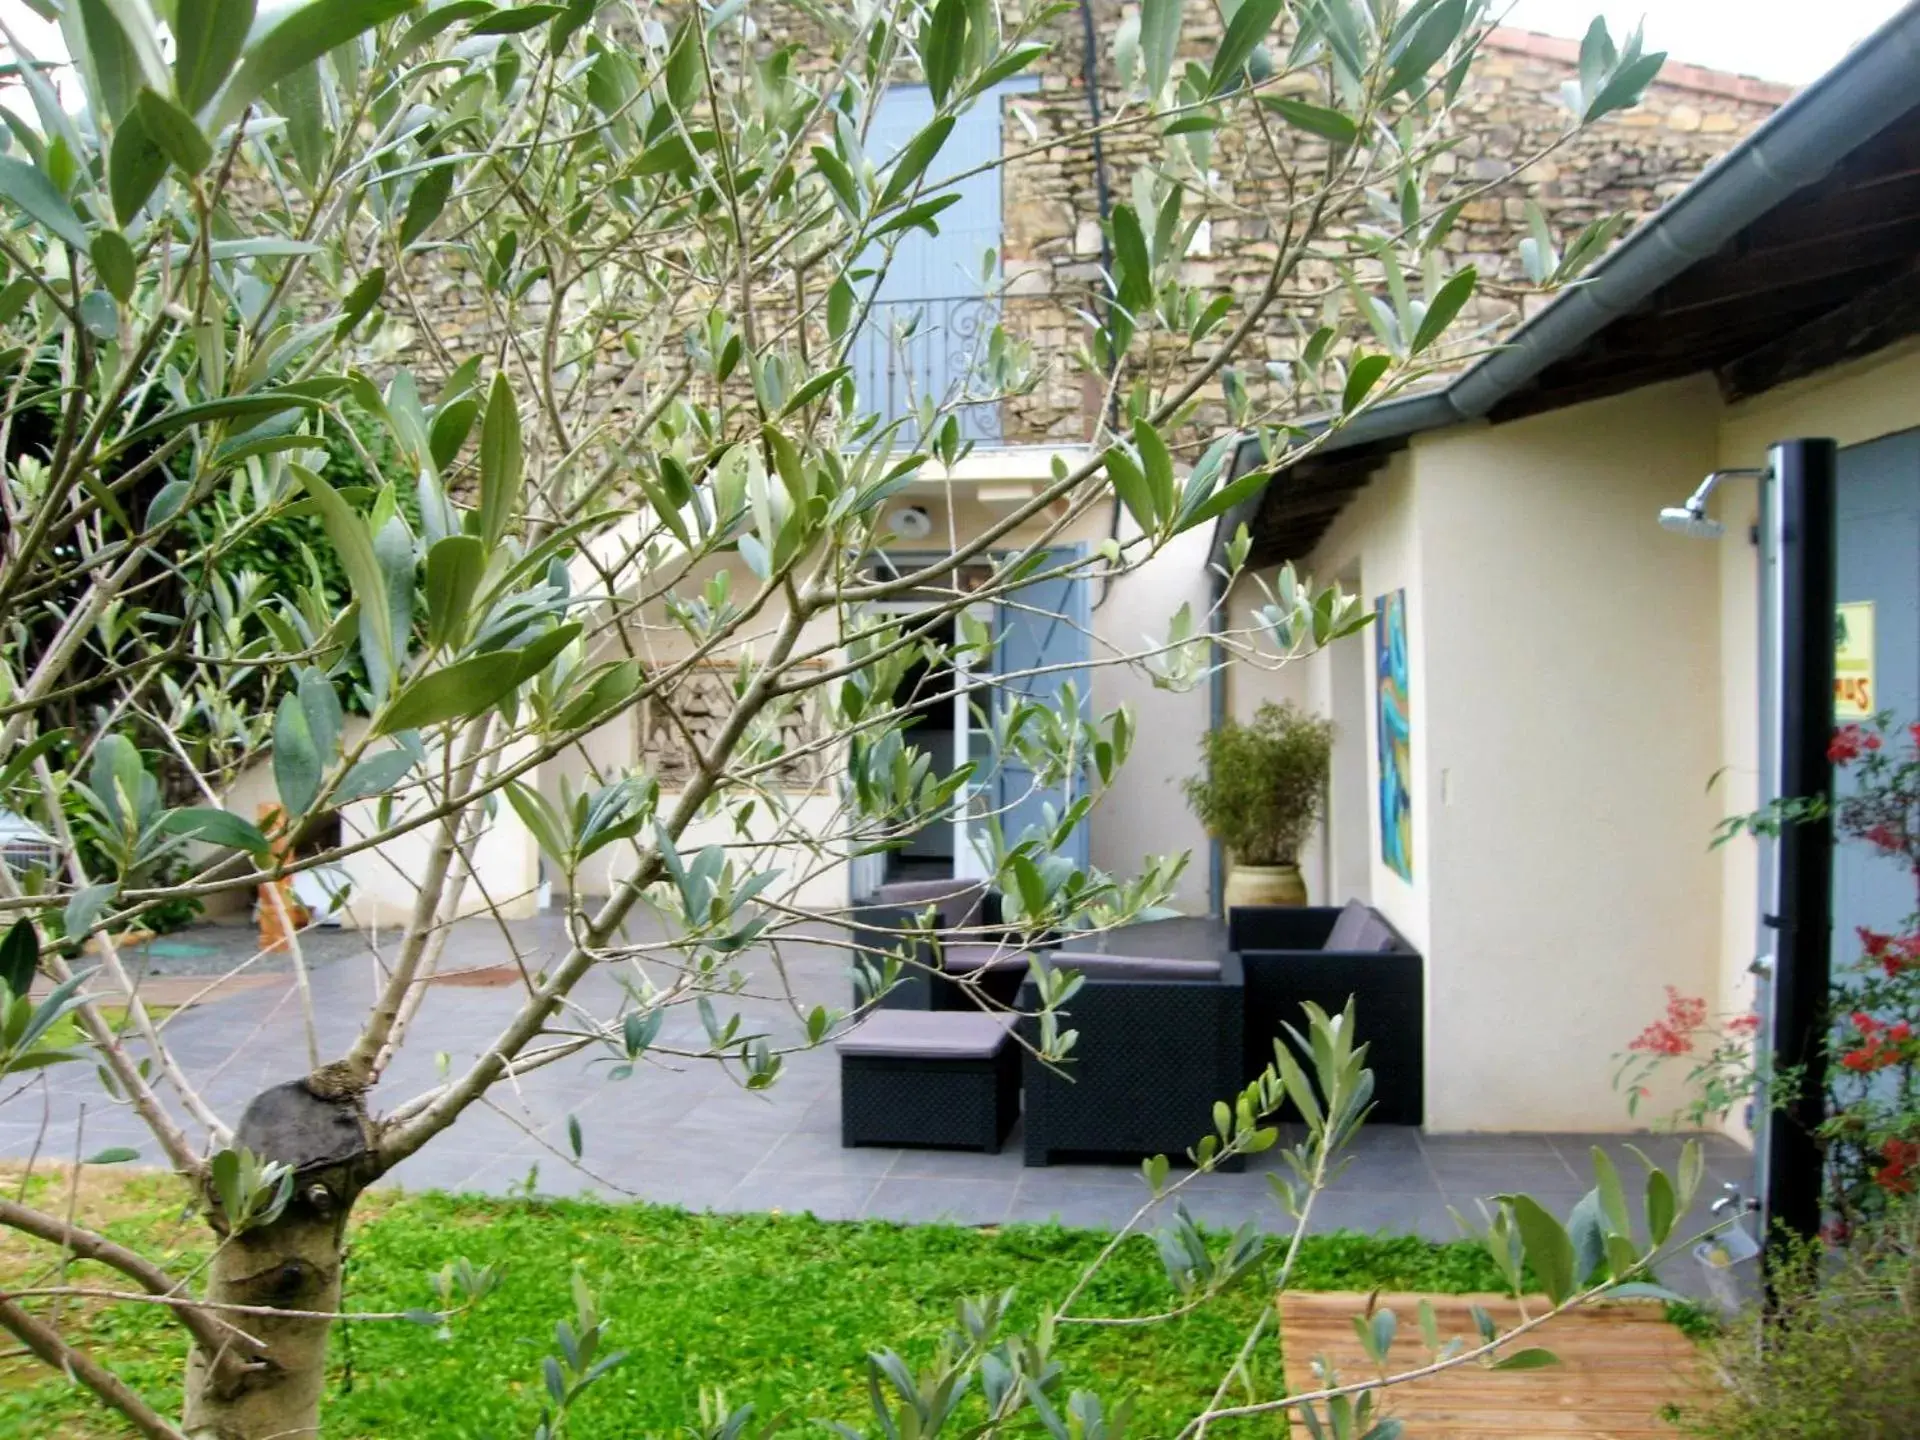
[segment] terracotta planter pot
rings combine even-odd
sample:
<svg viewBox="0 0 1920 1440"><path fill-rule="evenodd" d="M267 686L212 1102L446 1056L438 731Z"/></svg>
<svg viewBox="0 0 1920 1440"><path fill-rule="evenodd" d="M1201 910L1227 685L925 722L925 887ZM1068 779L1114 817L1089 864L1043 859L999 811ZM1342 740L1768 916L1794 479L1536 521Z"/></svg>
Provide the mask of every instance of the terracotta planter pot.
<svg viewBox="0 0 1920 1440"><path fill-rule="evenodd" d="M1305 906L1308 901L1308 893L1297 865L1248 865L1235 863L1230 869L1225 888L1225 903L1229 909L1239 906Z"/></svg>

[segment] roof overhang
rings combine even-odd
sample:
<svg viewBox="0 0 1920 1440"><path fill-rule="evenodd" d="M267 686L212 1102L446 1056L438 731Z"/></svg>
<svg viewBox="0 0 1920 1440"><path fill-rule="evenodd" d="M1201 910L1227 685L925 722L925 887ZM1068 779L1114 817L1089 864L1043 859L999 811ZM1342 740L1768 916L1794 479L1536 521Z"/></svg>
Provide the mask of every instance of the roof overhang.
<svg viewBox="0 0 1920 1440"><path fill-rule="evenodd" d="M1729 399L1749 395L1920 332L1920 45L1920 0L1915 0L1727 153L1503 344L1442 387L1381 402L1349 422L1220 523L1221 542L1242 522L1254 533L1253 565L1303 558L1380 462L1417 434L1484 418L1497 422L1623 392L1687 374L1712 371ZM1257 443L1247 442L1235 468L1243 472L1259 463Z"/></svg>

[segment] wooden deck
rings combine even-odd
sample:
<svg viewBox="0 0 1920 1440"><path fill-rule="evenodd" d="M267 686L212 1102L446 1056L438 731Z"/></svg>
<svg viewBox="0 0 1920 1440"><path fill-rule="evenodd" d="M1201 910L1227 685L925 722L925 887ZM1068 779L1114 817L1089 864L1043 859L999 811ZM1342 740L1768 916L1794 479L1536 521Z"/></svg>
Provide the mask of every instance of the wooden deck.
<svg viewBox="0 0 1920 1440"><path fill-rule="evenodd" d="M1383 1413L1404 1421L1409 1440L1651 1440L1673 1440L1678 1432L1661 1414L1671 1404L1690 1409L1707 1384L1696 1346L1663 1318L1660 1305L1635 1301L1577 1311L1550 1321L1514 1345L1546 1347L1561 1358L1557 1366L1499 1373L1472 1364L1393 1388L1382 1397ZM1327 1357L1343 1383L1364 1379L1372 1372L1351 1322L1368 1307L1364 1293L1289 1294L1280 1304L1284 1368L1290 1394L1314 1390L1327 1383L1313 1369L1316 1358ZM1426 1297L1434 1308L1442 1343L1457 1335L1479 1344L1469 1306L1479 1302L1505 1332L1520 1320L1516 1302L1503 1296L1434 1296ZM1395 1311L1398 1328L1389 1363L1394 1371L1416 1368L1428 1360L1418 1318L1419 1294L1381 1294L1374 1305ZM1296 1419L1292 1433L1303 1437L1308 1431ZM1537 1314L1545 1299L1529 1306Z"/></svg>

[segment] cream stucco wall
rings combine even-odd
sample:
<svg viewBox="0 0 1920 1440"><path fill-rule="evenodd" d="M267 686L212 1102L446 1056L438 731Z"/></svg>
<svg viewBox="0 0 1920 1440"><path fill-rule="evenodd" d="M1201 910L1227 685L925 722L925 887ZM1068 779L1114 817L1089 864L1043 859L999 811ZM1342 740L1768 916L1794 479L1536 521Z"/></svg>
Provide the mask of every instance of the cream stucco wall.
<svg viewBox="0 0 1920 1440"><path fill-rule="evenodd" d="M1759 487L1753 478L1733 477L1721 482L1712 509L1727 529L1717 548L1720 609L1719 703L1721 732L1721 765L1712 791L1716 813L1723 816L1750 812L1758 807L1760 778L1759 675L1761 566L1752 528L1758 523ZM1708 997L1716 1014L1729 1015L1750 1012L1757 1003L1756 979L1750 968L1756 952L1758 901L1757 848L1751 844L1734 842L1715 851L1720 890L1720 959ZM1752 1139L1743 1113L1727 1117L1726 1130L1744 1142ZM1720 465L1726 465L1724 427Z"/></svg>
<svg viewBox="0 0 1920 1440"><path fill-rule="evenodd" d="M1187 913L1205 914L1210 904L1208 839L1185 802L1179 783L1198 767L1199 748L1210 724L1210 685L1205 678L1185 692L1156 688L1150 676L1137 666L1113 662L1095 669L1092 680L1094 710L1101 715L1123 704L1133 709L1138 739L1117 783L1100 801L1089 820L1090 859L1095 866L1119 878L1137 875L1149 855L1190 854L1172 902ZM1209 568L1212 527L1202 526L1179 537L1136 570L1116 580L1103 596L1096 584L1091 615L1095 660L1140 653L1166 641L1170 620L1183 604L1189 606L1196 631L1204 630L1213 594ZM1120 537L1124 542L1139 534L1130 517L1125 517Z"/></svg>
<svg viewBox="0 0 1920 1440"><path fill-rule="evenodd" d="M1409 886L1379 864L1370 637L1364 735L1372 897L1428 955L1428 1117L1431 1130L1607 1130L1631 1123L1611 1080L1618 1052L1664 1005L1664 985L1712 997L1722 1014L1752 1007L1757 884L1752 846L1708 847L1716 821L1757 803L1759 759L1757 488L1752 480L1726 480L1713 504L1728 533L1711 545L1659 530L1655 514L1687 496L1710 469L1761 466L1772 442L1807 434L1855 444L1920 424L1920 344L1915 342L1728 407L1706 375L1499 426L1473 425L1415 438L1341 514L1301 569L1374 598L1407 586L1415 753L1415 880ZM1236 666L1232 710L1244 718L1263 699L1291 698L1341 718L1334 657L1320 654L1275 673ZM1357 826L1350 792L1329 817L1329 835L1309 869L1316 899L1358 891L1337 879L1340 826ZM1244 624L1259 595L1244 579L1232 592L1233 623ZM1676 1088L1650 1098L1642 1115L1665 1113Z"/></svg>
<svg viewBox="0 0 1920 1440"><path fill-rule="evenodd" d="M537 912L540 855L528 831L508 805L501 804L484 822L470 853L471 871L456 861L456 882L461 886L456 916L496 913L506 919L528 918ZM362 929L386 929L407 924L419 895L418 877L424 872L439 829L430 823L347 857L343 864L353 883L346 907L347 923ZM352 802L341 810L342 839L350 844L380 831L374 802Z"/></svg>
<svg viewBox="0 0 1920 1440"><path fill-rule="evenodd" d="M1718 460L1723 467L1764 465L1768 448L1778 440L1806 436L1832 437L1844 447L1914 427L1920 419L1920 340L1913 340L1727 407L1721 423Z"/></svg>
<svg viewBox="0 0 1920 1440"><path fill-rule="evenodd" d="M1367 872L1364 894L1417 947L1425 949L1431 936L1431 738L1424 717L1428 705L1429 619L1423 606L1410 603L1423 592L1424 560L1420 517L1424 501L1423 482L1409 456L1395 456L1372 486L1332 524L1308 567L1317 582L1343 584L1372 608L1379 598L1404 588L1410 599L1407 616L1408 675L1411 724L1413 879L1404 878L1381 859L1379 794L1380 766L1374 719L1378 713L1378 680L1372 628L1342 645L1359 645L1365 682L1360 694L1342 699L1365 698L1358 714L1349 703L1335 703L1334 656L1330 651L1315 656L1309 671L1313 695L1327 697L1325 705L1335 722L1338 746L1359 745L1364 754L1365 783L1359 796L1365 819L1352 816L1349 803L1328 817L1327 830L1364 826ZM1322 889L1335 902L1351 896Z"/></svg>
<svg viewBox="0 0 1920 1440"><path fill-rule="evenodd" d="M357 850L338 862L350 885L342 919L356 928L385 929L406 924L418 895L417 876L423 871L438 828L429 824L380 845ZM485 822L472 852L472 876L463 876L457 915L485 914L492 901L506 918L523 918L536 913L538 854L531 837L509 807L502 803ZM263 760L240 774L221 797L224 807L251 820L278 802L270 762ZM377 830L377 801L352 802L340 811L342 842L351 846ZM369 722L362 716L349 716L343 728L343 744L350 748L363 742ZM402 792L394 820L426 806L417 786ZM254 896L233 891L213 913L231 913L250 905ZM387 742L374 742L373 750L383 749Z"/></svg>
<svg viewBox="0 0 1920 1440"><path fill-rule="evenodd" d="M1314 903L1341 903L1356 896L1374 902L1416 946L1425 946L1429 930L1427 759L1431 742L1423 722L1426 675L1424 606L1412 604L1408 616L1409 677L1413 724L1414 879L1407 881L1380 859L1378 803L1379 764L1374 734L1377 689L1371 629L1337 643L1340 653L1320 651L1280 664L1238 662L1230 673L1230 711L1236 719L1249 720L1262 703L1291 701L1335 720L1337 776L1348 763L1365 776L1358 786L1335 785L1336 804L1303 859L1303 873ZM1397 455L1338 518L1302 572L1318 584L1338 583L1371 605L1379 596L1404 588L1415 599L1422 589L1419 505L1411 456ZM1236 632L1248 632L1265 595L1254 576L1241 576L1229 594L1229 623ZM1341 671L1357 665L1363 684L1340 685ZM1359 869L1340 858L1360 856Z"/></svg>
<svg viewBox="0 0 1920 1440"><path fill-rule="evenodd" d="M1718 758L1719 559L1711 548L1682 546L1653 523L1657 508L1688 492L1715 457L1717 403L1709 387L1687 385L1499 427L1473 426L1415 440L1342 512L1303 568L1321 582L1337 580L1372 602L1406 589L1413 748L1414 875L1409 882L1379 860L1377 689L1370 632L1361 656L1320 653L1272 675L1242 666L1234 676L1235 713L1247 714L1264 698L1293 698L1333 715L1341 736L1364 747L1365 786L1336 788L1315 896L1365 893L1428 957L1428 1128L1432 1130L1615 1130L1625 1123L1624 1101L1612 1088L1613 1057L1659 1005L1663 982L1703 989L1718 969L1719 891L1707 843L1714 813L1704 790ZM1366 889L1341 876L1342 837L1365 825ZM1339 684L1340 666L1363 658L1364 685ZM1239 613L1257 602L1257 590L1242 582Z"/></svg>
<svg viewBox="0 0 1920 1440"><path fill-rule="evenodd" d="M1720 763L1718 554L1657 528L1657 510L1687 492L1715 461L1717 401L1709 381L1682 383L1498 427L1450 432L1415 442L1425 629L1430 895L1429 1122L1433 1129L1612 1130L1625 1122L1624 1100L1611 1087L1614 1056L1660 1007L1663 983L1702 994L1719 969L1718 871L1707 847L1716 811L1706 786Z"/></svg>

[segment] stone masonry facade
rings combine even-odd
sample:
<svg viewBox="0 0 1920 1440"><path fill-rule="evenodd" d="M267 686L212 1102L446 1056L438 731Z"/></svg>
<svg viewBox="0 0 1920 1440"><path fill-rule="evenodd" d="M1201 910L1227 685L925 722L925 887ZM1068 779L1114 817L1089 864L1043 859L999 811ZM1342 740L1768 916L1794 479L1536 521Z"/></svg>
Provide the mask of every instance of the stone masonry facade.
<svg viewBox="0 0 1920 1440"><path fill-rule="evenodd" d="M1791 87L1669 63L1641 106L1601 121L1526 170L1523 176L1470 200L1445 244L1452 264L1476 263L1483 279L1481 319L1506 322L1547 298L1523 293L1526 282L1517 258L1528 198L1536 201L1563 242L1590 220L1618 211L1636 220L1652 214L1789 97ZM1043 364L1082 342L1086 325L1073 311L1092 308L1100 281L1101 235L1093 161L1085 146L1010 161L1005 173L1003 264L1009 281L1005 325L1030 343ZM1462 143L1438 162L1438 172L1468 189L1508 174L1521 158L1547 150L1568 124L1558 93L1577 70L1578 44L1521 30L1496 30L1463 95ZM1277 182L1265 152L1251 153L1227 132L1217 137L1214 167L1222 178L1219 214L1186 263L1186 283L1244 294L1261 286L1278 244L1262 211L1275 208ZM1006 98L1003 143L1009 153L1085 127L1089 113L1082 73L1084 47L1077 24L1061 23L1037 93ZM1069 443L1086 439L1098 400L1080 378L1055 365L1047 368L1035 393L1005 402L1004 434L1011 443ZM1235 361L1240 377L1257 396L1270 386L1263 363L1289 358L1318 315L1318 303L1276 307L1260 344ZM1119 135L1105 144L1110 191L1124 200L1134 169L1148 160L1146 145ZM1099 60L1104 114L1113 115L1123 99L1107 40ZM1114 0L1095 0L1096 32L1109 38L1125 12ZM1214 43L1189 7L1192 53L1207 54ZM1204 436L1224 422L1223 410L1204 406L1194 428ZM1283 129L1280 135L1303 150L1317 143Z"/></svg>
<svg viewBox="0 0 1920 1440"><path fill-rule="evenodd" d="M1590 220L1616 211L1638 221L1658 209L1789 97L1790 87L1669 62L1640 107L1612 116L1555 148L1568 125L1559 91L1577 71L1577 43L1505 28L1494 32L1463 97L1457 145L1435 167L1447 186L1474 192L1445 243L1450 266L1475 263L1483 280L1474 318L1503 327L1548 298L1529 289L1517 259L1528 199L1538 202L1562 242ZM1097 311L1101 297L1102 226L1094 159L1084 140L1031 154L1046 141L1080 133L1090 123L1079 10L1070 7L1047 24L1052 50L1038 63L1036 89L1002 95L1002 201L1002 322L1011 336L1030 345L1038 374L1032 390L1001 402L1001 443L1060 446L1087 441L1102 402L1100 386L1066 358L1087 343L1086 311ZM1184 263L1185 284L1245 297L1263 284L1279 243L1271 217L1281 209L1283 185L1270 151L1231 129L1216 134L1208 161L1213 192L1201 202L1211 220ZM425 346L417 330L389 333L387 355L432 375L452 360L488 348L493 329L480 276L468 272L457 250L409 265L415 309L401 320L431 326L439 345ZM1315 324L1331 271L1324 267L1303 277L1307 293L1284 297L1232 368L1255 401L1271 400L1286 383L1268 368L1291 357ZM1123 128L1105 136L1104 163L1111 201L1126 200L1136 171L1160 156L1158 137ZM1112 36L1135 5L1092 0L1102 115L1121 112L1125 98L1112 57ZM1217 382L1205 392L1180 437L1188 450L1222 430L1228 419ZM1204 61L1218 44L1218 23L1210 9L1189 5L1183 53ZM805 55L805 19L784 31L780 6L755 7L763 45L795 39ZM1311 161L1322 143L1277 124L1272 129L1289 160ZM1519 178L1498 183L1522 158L1543 153Z"/></svg>

